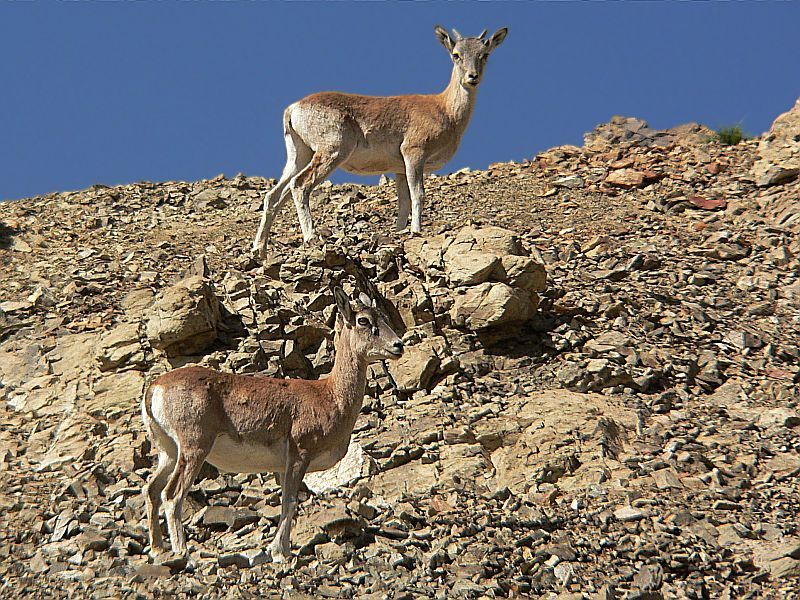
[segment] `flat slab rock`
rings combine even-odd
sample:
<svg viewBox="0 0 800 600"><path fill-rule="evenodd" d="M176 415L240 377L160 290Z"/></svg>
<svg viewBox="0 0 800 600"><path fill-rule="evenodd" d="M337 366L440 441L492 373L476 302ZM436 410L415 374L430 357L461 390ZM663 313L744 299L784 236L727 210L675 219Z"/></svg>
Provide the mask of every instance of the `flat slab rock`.
<svg viewBox="0 0 800 600"><path fill-rule="evenodd" d="M492 453L491 460L495 469L495 485L499 488L507 487L516 493L524 493L535 483L559 483L560 487L583 487L591 481L593 471L616 464L635 431L637 417L635 411L623 405L620 400L597 394L585 394L561 390L552 390L533 394L512 404L496 421L489 422L486 426L504 432L501 447ZM581 438L580 444L575 440Z"/></svg>

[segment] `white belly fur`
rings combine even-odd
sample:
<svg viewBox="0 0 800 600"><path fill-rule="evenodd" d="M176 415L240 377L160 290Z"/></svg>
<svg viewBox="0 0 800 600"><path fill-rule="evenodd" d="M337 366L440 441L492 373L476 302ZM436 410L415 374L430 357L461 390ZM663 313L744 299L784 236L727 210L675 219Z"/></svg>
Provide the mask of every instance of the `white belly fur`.
<svg viewBox="0 0 800 600"><path fill-rule="evenodd" d="M332 448L324 452L318 454L314 456L309 465L307 472L312 472L323 471L331 468L339 462L347 452L348 446L346 443L344 448Z"/></svg>
<svg viewBox="0 0 800 600"><path fill-rule="evenodd" d="M245 441L237 441L226 435L220 435L216 440L206 461L222 471L236 473L253 473L276 472L283 473L285 469L286 453L285 442L279 442L269 445ZM313 456L306 472L324 471L332 467L341 460L349 448L347 443L341 448L333 448Z"/></svg>
<svg viewBox="0 0 800 600"><path fill-rule="evenodd" d="M239 442L226 435L220 435L216 440L206 460L208 462L222 471L240 473L284 472L286 459L285 442L279 442L269 445L244 441Z"/></svg>

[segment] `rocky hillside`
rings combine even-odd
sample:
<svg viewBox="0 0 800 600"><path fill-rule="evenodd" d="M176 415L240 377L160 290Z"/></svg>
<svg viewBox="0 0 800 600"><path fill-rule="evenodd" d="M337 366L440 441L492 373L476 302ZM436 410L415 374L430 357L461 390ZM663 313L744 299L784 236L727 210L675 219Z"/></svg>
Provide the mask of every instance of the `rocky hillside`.
<svg viewBox="0 0 800 600"><path fill-rule="evenodd" d="M618 117L587 134L584 147L557 147L526 162L428 179L424 235L394 234L394 186L321 185L311 203L324 242L304 247L291 208L275 222L273 255L263 263L249 256L267 180L248 177L93 188L0 204L0 597L162 597L180 594L204 597L347 598L788 598L797 593L800 570L800 459L798 387L800 380L800 103L760 139L725 148L697 124L657 132L638 119ZM145 383L170 368L195 362L237 372L318 378L332 365L333 283L378 297L408 344L403 360L371 369L367 396L347 458L331 472L310 475L292 537L298 559L291 565L266 564L263 550L276 529L280 495L272 477L221 474L207 467L190 494L185 513L191 558L148 557L141 490L153 460L138 411Z"/></svg>

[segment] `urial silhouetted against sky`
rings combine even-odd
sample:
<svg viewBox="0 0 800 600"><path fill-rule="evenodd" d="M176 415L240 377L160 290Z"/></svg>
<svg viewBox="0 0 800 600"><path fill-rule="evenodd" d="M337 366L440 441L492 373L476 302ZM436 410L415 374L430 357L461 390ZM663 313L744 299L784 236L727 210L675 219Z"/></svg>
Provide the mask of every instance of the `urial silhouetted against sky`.
<svg viewBox="0 0 800 600"><path fill-rule="evenodd" d="M478 93L476 109L459 151L443 172L486 167L490 162L526 159L547 148L564 143L581 144L583 133L616 114L641 117L658 129L696 120L713 128L740 123L748 134L760 134L799 96L800 3L753 3L405 2L401 3L155 2L74 3L16 2L0 4L0 199L13 199L58 191L147 180L195 180L223 173L278 177L285 161L281 119L283 107L313 91L334 90L376 95L440 92L449 80L451 62L432 32L436 23L469 36L508 25L509 37L492 55ZM333 181L358 181L357 177L338 171Z"/></svg>

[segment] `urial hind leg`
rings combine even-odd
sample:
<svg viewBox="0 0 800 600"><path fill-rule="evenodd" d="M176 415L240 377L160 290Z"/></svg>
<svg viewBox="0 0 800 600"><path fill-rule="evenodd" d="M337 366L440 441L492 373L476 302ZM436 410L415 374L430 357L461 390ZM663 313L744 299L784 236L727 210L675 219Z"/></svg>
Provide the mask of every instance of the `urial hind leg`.
<svg viewBox="0 0 800 600"><path fill-rule="evenodd" d="M286 470L282 478L281 514L276 535L269 547L269 553L273 562L280 563L285 562L291 557L290 546L290 538L292 522L296 512L299 492L308 464L306 460L292 443L287 452L287 463Z"/></svg>
<svg viewBox="0 0 800 600"><path fill-rule="evenodd" d="M305 242L310 242L314 237L314 227L309 205L311 191L348 158L350 152L345 152L341 149L318 149L309 163L291 182L292 195Z"/></svg>
<svg viewBox="0 0 800 600"><path fill-rule="evenodd" d="M253 253L263 256L265 255L272 224L290 194L287 185L298 173L308 165L313 154L311 149L292 131L284 135L287 155L287 160L280 179L272 189L265 195L261 220L253 245Z"/></svg>
<svg viewBox="0 0 800 600"><path fill-rule="evenodd" d="M181 520L184 500L208 453L209 448L201 448L188 451L181 448L178 455L175 468L172 473L162 495L171 544L173 553L183 554L187 551L184 528Z"/></svg>
<svg viewBox="0 0 800 600"><path fill-rule="evenodd" d="M411 201L407 178L404 173L396 173L396 180L395 180L398 199L398 215L396 225L396 230L401 231L407 227L411 208Z"/></svg>
<svg viewBox="0 0 800 600"><path fill-rule="evenodd" d="M151 550L156 551L164 549L163 539L159 521L159 512L161 505L161 495L176 464L176 458L165 451L159 451L158 464L153 474L144 489L144 494L149 532L149 538Z"/></svg>

